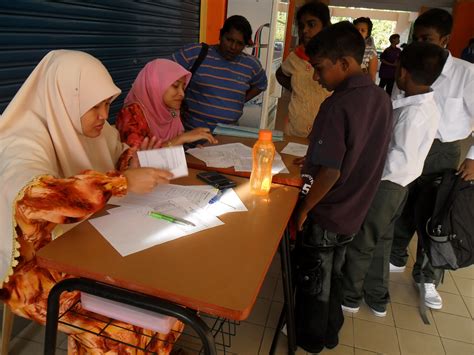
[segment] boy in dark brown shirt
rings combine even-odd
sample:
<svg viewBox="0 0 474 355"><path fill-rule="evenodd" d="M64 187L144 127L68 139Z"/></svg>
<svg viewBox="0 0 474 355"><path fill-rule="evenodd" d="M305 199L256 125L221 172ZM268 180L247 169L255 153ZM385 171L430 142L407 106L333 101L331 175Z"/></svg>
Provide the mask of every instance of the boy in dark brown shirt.
<svg viewBox="0 0 474 355"><path fill-rule="evenodd" d="M309 136L310 142L302 173L305 183L302 191L305 196L300 203L295 215L297 227L302 232L298 235L296 256L297 274L296 307L295 306L297 344L308 352L320 352L324 347L333 348L338 344L338 333L344 321L341 305L341 269L344 262L345 248L360 228L380 181L392 130L392 108L390 100L384 91L375 85L368 75L364 75L360 67L365 47L364 40L350 22L341 22L323 30L308 43L306 51L315 70L314 79L333 93L322 105Z"/></svg>

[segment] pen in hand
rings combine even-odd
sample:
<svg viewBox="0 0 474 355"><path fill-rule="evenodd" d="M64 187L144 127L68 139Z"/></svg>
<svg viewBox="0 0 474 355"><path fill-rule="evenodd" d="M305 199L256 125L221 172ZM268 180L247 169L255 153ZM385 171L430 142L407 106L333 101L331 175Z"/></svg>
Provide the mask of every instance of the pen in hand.
<svg viewBox="0 0 474 355"><path fill-rule="evenodd" d="M186 225L195 227L196 225L193 223L185 219L169 215L164 214L156 211L151 211L150 210L149 215L154 218L163 220L168 221L168 222L182 225Z"/></svg>

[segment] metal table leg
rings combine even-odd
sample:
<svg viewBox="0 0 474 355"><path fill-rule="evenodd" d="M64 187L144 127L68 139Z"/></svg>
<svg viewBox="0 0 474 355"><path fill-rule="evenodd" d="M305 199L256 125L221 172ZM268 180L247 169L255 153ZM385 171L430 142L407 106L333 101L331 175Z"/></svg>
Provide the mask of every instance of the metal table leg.
<svg viewBox="0 0 474 355"><path fill-rule="evenodd" d="M284 294L284 307L280 316L276 331L274 335L270 352L271 355L275 354L276 348L282 327L286 319L288 344L288 354L295 354L296 348L295 317L294 319L294 304L292 280L289 241L290 240L288 228L286 228L280 243L280 250L283 286Z"/></svg>
<svg viewBox="0 0 474 355"><path fill-rule="evenodd" d="M44 355L54 355L55 353L59 311L59 302L61 293L65 291L80 291L115 301L174 317L186 324L191 326L198 334L203 344L205 354L216 355L217 353L213 337L208 327L202 319L191 310L161 299L134 292L102 283L82 278L73 278L64 280L55 285L51 290L48 297L48 305L46 321L46 329L44 349Z"/></svg>

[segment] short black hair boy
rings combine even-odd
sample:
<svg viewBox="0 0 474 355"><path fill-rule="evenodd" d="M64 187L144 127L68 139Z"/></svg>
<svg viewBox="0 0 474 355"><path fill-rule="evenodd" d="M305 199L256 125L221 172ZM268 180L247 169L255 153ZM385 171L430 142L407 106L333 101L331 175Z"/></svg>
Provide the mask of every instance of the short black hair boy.
<svg viewBox="0 0 474 355"><path fill-rule="evenodd" d="M448 56L448 52L436 45L426 42L415 42L405 47L400 56L400 67L406 69L410 74L413 81L417 84L422 85L431 86L441 73L444 65Z"/></svg>
<svg viewBox="0 0 474 355"><path fill-rule="evenodd" d="M322 86L335 91L322 103L309 137L309 144L302 171L303 184L302 197L294 215L297 228L302 232L297 239L296 259L297 285L295 309L297 345L309 352L318 353L325 347L332 349L338 344L338 333L344 321L341 305L341 271L346 245L350 243L362 224L380 181L392 128L392 106L388 95L372 81L371 77L362 72L361 63L365 48L364 40L354 26L347 21L327 27L311 39L307 46L307 53L314 68L314 77Z"/></svg>
<svg viewBox="0 0 474 355"><path fill-rule="evenodd" d="M351 56L361 65L365 49L365 43L359 32L356 29L349 21L344 21L333 25L323 30L310 40L306 47L306 54L311 57L316 55L329 58L333 62L346 56Z"/></svg>
<svg viewBox="0 0 474 355"><path fill-rule="evenodd" d="M436 8L432 8L421 14L415 21L414 26L424 27L435 28L441 36L445 36L450 34L452 30L453 22L452 15L447 11L442 9Z"/></svg>

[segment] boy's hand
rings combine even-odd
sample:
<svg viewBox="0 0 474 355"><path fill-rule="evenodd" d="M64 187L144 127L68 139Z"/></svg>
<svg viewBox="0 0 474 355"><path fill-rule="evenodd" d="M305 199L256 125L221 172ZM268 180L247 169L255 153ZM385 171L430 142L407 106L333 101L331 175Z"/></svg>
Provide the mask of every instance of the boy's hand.
<svg viewBox="0 0 474 355"><path fill-rule="evenodd" d="M305 209L304 209L302 205L300 205L296 210L294 217L297 231L302 231L304 222L306 221L307 217L307 213Z"/></svg>
<svg viewBox="0 0 474 355"><path fill-rule="evenodd" d="M458 173L464 181L474 180L474 160L466 158L462 164L460 166L458 170Z"/></svg>
<svg viewBox="0 0 474 355"><path fill-rule="evenodd" d="M296 158L293 160L293 164L295 165L298 165L299 167L303 167L304 162L306 157L298 157L300 158Z"/></svg>

